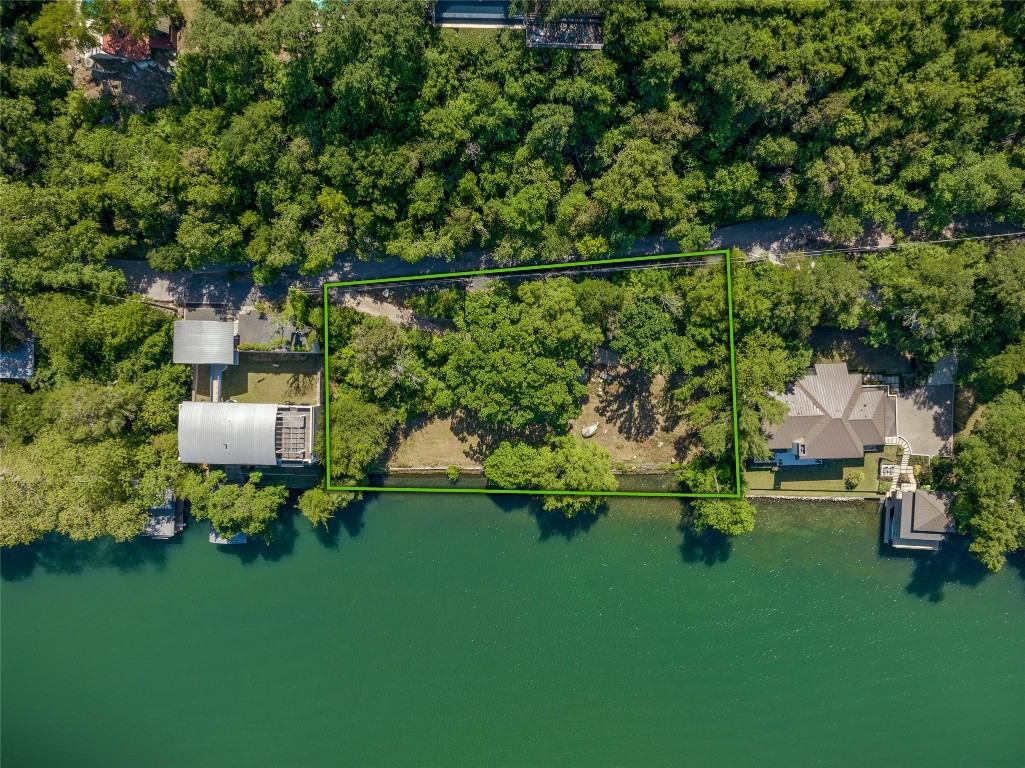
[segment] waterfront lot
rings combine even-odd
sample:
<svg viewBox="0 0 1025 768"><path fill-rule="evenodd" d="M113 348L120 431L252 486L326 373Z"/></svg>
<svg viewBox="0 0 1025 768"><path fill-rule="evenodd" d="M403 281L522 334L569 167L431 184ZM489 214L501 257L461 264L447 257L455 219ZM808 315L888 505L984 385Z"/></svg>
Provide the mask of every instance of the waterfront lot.
<svg viewBox="0 0 1025 768"><path fill-rule="evenodd" d="M327 358L330 368L332 446L342 456L357 456L362 465L347 468L349 478L368 471L477 469L499 449L504 452L492 468L497 476L502 461L519 464L557 484L590 462L611 478L611 472L657 474L703 454L701 435L685 416L694 408L708 408L728 429L730 424L718 410L731 407L732 357L725 260L683 269L611 276L522 274L510 267L508 278L494 277L505 270L430 276L440 284L401 285L403 280L325 285ZM373 427L371 445L357 444L365 425ZM724 449L716 433L714 462ZM592 482L581 475L568 482Z"/></svg>
<svg viewBox="0 0 1025 768"><path fill-rule="evenodd" d="M570 422L570 432L578 436L584 427L597 424L597 432L588 440L608 450L616 468L624 471L653 470L684 460L689 452L696 451L696 437L689 432L685 421L676 416L672 404L672 387L664 376L647 377L634 369L620 366L607 382L596 376L588 383L588 392L583 401L581 416ZM459 417L416 418L400 428L381 464L388 469L413 468L479 468L482 462L481 437Z"/></svg>

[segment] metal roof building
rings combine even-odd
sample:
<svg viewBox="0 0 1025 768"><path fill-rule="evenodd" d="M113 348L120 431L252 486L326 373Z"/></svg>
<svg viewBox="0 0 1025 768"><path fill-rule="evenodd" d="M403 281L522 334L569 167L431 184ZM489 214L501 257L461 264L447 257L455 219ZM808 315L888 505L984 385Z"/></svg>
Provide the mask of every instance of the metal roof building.
<svg viewBox="0 0 1025 768"><path fill-rule="evenodd" d="M191 464L275 466L278 462L276 451L275 434L278 406L273 404L193 402L183 402L179 408L178 438L180 462Z"/></svg>
<svg viewBox="0 0 1025 768"><path fill-rule="evenodd" d="M430 21L437 26L493 28L510 27L522 27L524 22L523 15L510 15L511 5L510 0L436 0L429 8Z"/></svg>
<svg viewBox="0 0 1025 768"><path fill-rule="evenodd" d="M258 466L302 465L313 463L314 408L310 406L224 402L190 402L180 403L178 427L179 459L182 463L195 464Z"/></svg>
<svg viewBox="0 0 1025 768"><path fill-rule="evenodd" d="M174 322L173 362L185 364L213 364L232 365L237 363L237 354L235 346L234 323L208 320L182 320Z"/></svg>
<svg viewBox="0 0 1025 768"><path fill-rule="evenodd" d="M887 500L885 506L887 525L884 536L884 542L889 543L896 548L911 549L938 550L943 540L956 529L950 513L954 494L922 490L914 490L892 495Z"/></svg>
<svg viewBox="0 0 1025 768"><path fill-rule="evenodd" d="M865 386L861 374L850 374L845 363L814 365L814 372L804 377L785 393L774 393L774 397L788 405L789 413L785 422L777 427L768 426L769 448L775 451L792 451L799 459L833 459L862 457L867 448L882 447L887 437L896 437L896 401L885 386Z"/></svg>

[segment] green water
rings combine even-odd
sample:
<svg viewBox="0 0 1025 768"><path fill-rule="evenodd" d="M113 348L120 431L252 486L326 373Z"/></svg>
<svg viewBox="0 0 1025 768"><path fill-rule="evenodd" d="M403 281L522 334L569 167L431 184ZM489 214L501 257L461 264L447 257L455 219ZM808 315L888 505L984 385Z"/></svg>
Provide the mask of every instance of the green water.
<svg viewBox="0 0 1025 768"><path fill-rule="evenodd" d="M370 500L327 537L317 537L302 520L271 550L218 551L196 524L178 542L129 545L47 545L4 555L2 591L2 766L633 765L752 765L963 766L1020 765L1025 761L1025 564L989 577L954 546L937 557L889 557L878 548L878 516L861 507L768 504L756 533L731 543L680 533L677 508L663 500L621 500L588 530L553 529L525 512L519 501L390 494Z"/></svg>

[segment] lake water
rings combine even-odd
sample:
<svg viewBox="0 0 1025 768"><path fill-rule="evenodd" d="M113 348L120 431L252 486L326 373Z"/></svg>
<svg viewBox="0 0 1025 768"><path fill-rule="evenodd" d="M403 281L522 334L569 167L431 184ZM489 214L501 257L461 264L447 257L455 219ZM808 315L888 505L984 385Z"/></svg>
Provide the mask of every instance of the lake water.
<svg viewBox="0 0 1025 768"><path fill-rule="evenodd" d="M591 527L566 528L528 514L521 500L386 494L357 507L328 535L315 535L302 519L271 548L218 549L206 542L206 527L194 523L178 541L124 545L48 543L2 555L2 766L19 766L614 765L789 766L806 765L987 766L1025 763L1025 565L1021 560L990 576L954 545L936 557L891 556L881 550L874 506L762 504L757 532L734 541L681 533L675 501L620 499Z"/></svg>

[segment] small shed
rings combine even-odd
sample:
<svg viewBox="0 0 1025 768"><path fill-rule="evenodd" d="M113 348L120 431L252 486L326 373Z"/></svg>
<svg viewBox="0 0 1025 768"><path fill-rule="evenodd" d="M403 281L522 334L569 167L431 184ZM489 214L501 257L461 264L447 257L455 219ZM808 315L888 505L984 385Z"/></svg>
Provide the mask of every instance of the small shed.
<svg viewBox="0 0 1025 768"><path fill-rule="evenodd" d="M175 499L173 492L169 489L165 491L162 505L149 509L150 515L142 534L154 539L169 539L185 528L182 506L181 502Z"/></svg>
<svg viewBox="0 0 1025 768"><path fill-rule="evenodd" d="M237 364L236 336L234 323L210 320L181 320L174 322L173 362L183 364L214 365L232 365Z"/></svg>
<svg viewBox="0 0 1025 768"><path fill-rule="evenodd" d="M33 338L29 338L25 343L10 351L0 351L0 380L7 381L26 381L33 376L35 359L34 355L35 343Z"/></svg>
<svg viewBox="0 0 1025 768"><path fill-rule="evenodd" d="M956 529L950 511L955 494L923 490L916 490L893 494L887 498L884 508L886 517L884 529L884 542L896 548L938 551L942 542Z"/></svg>

